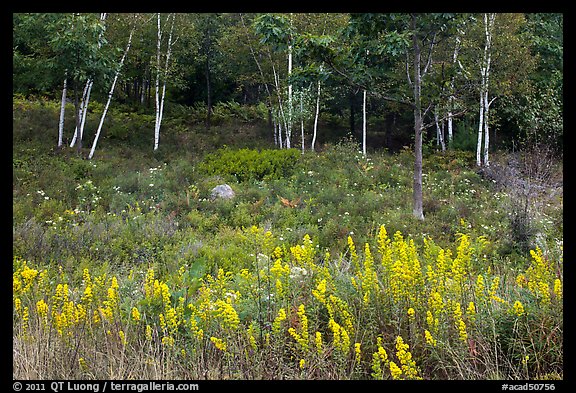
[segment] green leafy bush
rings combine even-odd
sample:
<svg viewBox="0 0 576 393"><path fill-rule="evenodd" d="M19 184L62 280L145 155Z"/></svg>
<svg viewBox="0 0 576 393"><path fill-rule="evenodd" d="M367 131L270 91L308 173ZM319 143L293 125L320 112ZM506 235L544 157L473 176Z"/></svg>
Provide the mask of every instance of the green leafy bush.
<svg viewBox="0 0 576 393"><path fill-rule="evenodd" d="M251 149L242 149L238 150L224 149L220 149L214 153L208 154L200 164L200 169L210 175L233 176L238 182L243 182L249 180L264 180L279 179L290 176L301 154L296 149L282 150L264 149L260 151Z"/></svg>

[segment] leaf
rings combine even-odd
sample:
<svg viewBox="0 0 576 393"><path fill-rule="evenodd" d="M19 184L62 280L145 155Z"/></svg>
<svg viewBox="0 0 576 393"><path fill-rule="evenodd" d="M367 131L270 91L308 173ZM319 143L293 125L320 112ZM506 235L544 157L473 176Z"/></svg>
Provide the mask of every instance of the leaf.
<svg viewBox="0 0 576 393"><path fill-rule="evenodd" d="M283 205L286 207L295 208L299 205L301 201L301 197L298 197L298 198L291 201L278 195L278 197Z"/></svg>

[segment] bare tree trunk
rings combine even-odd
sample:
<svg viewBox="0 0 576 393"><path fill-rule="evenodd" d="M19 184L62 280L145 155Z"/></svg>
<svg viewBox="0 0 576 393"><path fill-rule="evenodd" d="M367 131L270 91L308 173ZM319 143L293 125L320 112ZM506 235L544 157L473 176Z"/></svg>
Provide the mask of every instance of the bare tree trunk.
<svg viewBox="0 0 576 393"><path fill-rule="evenodd" d="M489 109L491 102L488 102L491 59L491 50L492 32L496 15L492 13L488 16L485 14L484 22L485 20L485 30L487 46L487 55L485 79L486 84L484 94L484 136L485 140L484 147L484 166L490 166L489 157L489 143L490 139L489 132Z"/></svg>
<svg viewBox="0 0 576 393"><path fill-rule="evenodd" d="M454 88L455 78L456 77L452 76L450 82L450 94L449 98L447 126L448 130L448 143L451 144L453 139L453 114L455 97L454 96ZM460 37L460 30L456 37L456 42L453 54L452 62L454 67L456 64L461 42Z"/></svg>
<svg viewBox="0 0 576 393"><path fill-rule="evenodd" d="M63 132L65 116L66 95L67 93L67 78L65 77L63 85L62 98L61 103L60 116L59 123L58 144L58 148L62 147L63 143Z"/></svg>
<svg viewBox="0 0 576 393"><path fill-rule="evenodd" d="M364 88L363 95L363 155L365 158L367 154L366 149L366 130L367 126L366 115L366 102L367 92Z"/></svg>
<svg viewBox="0 0 576 393"><path fill-rule="evenodd" d="M479 116L479 122L476 161L477 166L489 165L488 155L489 147L489 139L488 108L489 104L488 100L489 80L491 56L491 49L492 29L494 24L495 14L488 14L484 13L484 26L486 39L481 67L480 107ZM482 139L484 139L484 164L482 161Z"/></svg>
<svg viewBox="0 0 576 393"><path fill-rule="evenodd" d="M160 70L161 41L162 37L160 13L157 13L157 45L156 64L157 70L156 70L155 93L155 113L156 117L155 122L154 147L154 151L158 149L159 141L159 123L160 113L159 92Z"/></svg>
<svg viewBox="0 0 576 393"><path fill-rule="evenodd" d="M78 114L80 118L79 122L76 126L72 140L70 144L70 147L74 147L78 138L79 139L81 140L81 131L79 125L81 123L84 116L84 111L86 98L89 88L90 81L87 81L83 91L82 97L79 104L80 105Z"/></svg>
<svg viewBox="0 0 576 393"><path fill-rule="evenodd" d="M437 145L441 147L442 152L446 151L446 146L444 140L444 129L443 131L444 126L442 124L442 128L440 125L437 108L434 112L435 121L437 132Z"/></svg>
<svg viewBox="0 0 576 393"><path fill-rule="evenodd" d="M281 121L282 121L286 130L288 126L288 123L284 112L282 103L281 92L279 82L279 78L276 72L274 64L272 58L269 53L270 61L271 61L274 78L275 85L277 93L278 102L279 108L279 113L280 118L278 120L280 126ZM281 149L283 144L282 142L282 138L280 130L282 129L279 125L279 128L280 147Z"/></svg>
<svg viewBox="0 0 576 393"><path fill-rule="evenodd" d="M313 137L311 144L311 148L314 152L315 149L315 145L317 136L317 128L319 115L320 105L320 97L321 83L319 80L318 82L317 96L316 107L315 118L314 122Z"/></svg>
<svg viewBox="0 0 576 393"><path fill-rule="evenodd" d="M161 32L160 29L160 15L159 12L157 18L158 32L157 55L157 65L158 67L156 81L156 113L155 134L154 151L158 150L159 142L160 129L163 116L163 112L165 97L170 56L173 43L172 41L175 18L175 13L171 14L172 20L168 41L166 53L166 57L164 69L162 70L163 76L163 84L161 98L159 95L159 88L160 62ZM170 14L166 21L170 18Z"/></svg>
<svg viewBox="0 0 576 393"><path fill-rule="evenodd" d="M300 110L301 130L301 144L302 154L304 154L305 150L305 139L304 124L303 105L303 96L304 92L302 91L300 95Z"/></svg>
<svg viewBox="0 0 576 393"><path fill-rule="evenodd" d="M288 149L291 147L290 144L291 135L292 117L293 110L292 105L292 85L290 82L288 85L288 117L286 133L286 148ZM291 75L292 71L292 45L288 45L288 79Z"/></svg>
<svg viewBox="0 0 576 393"><path fill-rule="evenodd" d="M413 83L414 105L414 120L415 142L415 159L413 185L413 215L420 220L424 220L423 209L422 180L422 123L421 100L421 50L416 31L416 16L412 13L412 24L413 36L412 36L414 55L413 64L414 70Z"/></svg>
<svg viewBox="0 0 576 393"><path fill-rule="evenodd" d="M133 34L135 28L132 28L129 38L127 46L116 72L111 88L108 94L107 102L103 112L101 118L93 143L91 150L89 154L88 159L92 159L100 135L104 120L106 116L108 108L109 107L114 90L117 80L125 59L130 48Z"/></svg>
<svg viewBox="0 0 576 393"><path fill-rule="evenodd" d="M481 152L483 136L483 132L484 128L483 129L484 113L484 76L482 76L482 79L480 95L479 123L477 143L476 160L477 167L482 165L481 156Z"/></svg>

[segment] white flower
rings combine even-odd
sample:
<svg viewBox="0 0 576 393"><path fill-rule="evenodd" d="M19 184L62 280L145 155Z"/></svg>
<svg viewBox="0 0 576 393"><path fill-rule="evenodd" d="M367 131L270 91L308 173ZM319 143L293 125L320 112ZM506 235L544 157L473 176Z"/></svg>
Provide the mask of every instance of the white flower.
<svg viewBox="0 0 576 393"><path fill-rule="evenodd" d="M152 183L150 183L149 186L152 187L155 185Z"/></svg>

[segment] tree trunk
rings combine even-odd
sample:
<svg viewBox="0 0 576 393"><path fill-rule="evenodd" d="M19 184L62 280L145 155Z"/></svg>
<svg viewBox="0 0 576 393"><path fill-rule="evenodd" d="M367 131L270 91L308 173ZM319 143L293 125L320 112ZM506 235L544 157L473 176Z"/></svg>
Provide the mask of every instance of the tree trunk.
<svg viewBox="0 0 576 393"><path fill-rule="evenodd" d="M66 95L67 93L67 78L64 79L63 87L61 104L60 115L59 123L58 144L58 148L61 148L63 144L63 132L65 116Z"/></svg>
<svg viewBox="0 0 576 393"><path fill-rule="evenodd" d="M206 34L206 57L205 72L206 76L207 98L207 109L206 126L209 130L211 126L212 105L211 96L211 90L210 67L210 54L211 50L210 45L211 45L210 38L211 40L210 33L210 28L208 27Z"/></svg>
<svg viewBox="0 0 576 393"><path fill-rule="evenodd" d="M75 99L74 103L75 109L75 120L76 126L75 130L75 135L78 142L76 145L77 147L77 152L79 156L81 154L82 142L80 136L79 138L80 126L80 111L79 98L77 86L79 81L75 80L74 83Z"/></svg>
<svg viewBox="0 0 576 393"><path fill-rule="evenodd" d="M413 186L413 215L420 220L424 220L423 209L422 180L422 127L421 96L421 50L416 31L416 16L412 13L412 24L413 36L412 36L414 56L413 65L414 69L413 84L414 106L415 156Z"/></svg>
<svg viewBox="0 0 576 393"><path fill-rule="evenodd" d="M489 82L491 55L491 49L492 29L494 24L495 14L488 14L484 13L484 25L486 42L485 43L484 52L481 67L480 107L479 118L478 139L477 143L476 162L477 166L489 166L488 152L489 150L489 137L488 110L489 104L488 100ZM482 134L484 134L484 164L482 161Z"/></svg>
<svg viewBox="0 0 576 393"><path fill-rule="evenodd" d="M211 96L211 91L210 70L209 61L207 58L206 65L206 75L207 97L207 109L206 126L209 130L211 126L212 105Z"/></svg>
<svg viewBox="0 0 576 393"><path fill-rule="evenodd" d="M448 138L448 144L451 145L453 138L453 114L455 97L454 96L454 88L455 78L452 74L450 82L450 93L448 105L448 116L447 120ZM456 42L453 54L452 61L453 67L455 67L460 47L460 30L456 38Z"/></svg>
<svg viewBox="0 0 576 393"><path fill-rule="evenodd" d="M485 28L487 47L487 55L485 79L484 104L484 136L485 140L484 145L484 166L490 166L489 157L489 144L490 140L489 131L489 112L490 102L488 102L491 59L491 49L492 31L496 14L492 13L488 18L485 13Z"/></svg>
<svg viewBox="0 0 576 393"><path fill-rule="evenodd" d="M363 92L363 155L365 158L367 154L366 147L366 130L367 126L366 115L366 102L367 92L365 89Z"/></svg>
<svg viewBox="0 0 576 393"><path fill-rule="evenodd" d="M302 154L304 154L305 150L305 139L304 124L303 105L303 90L300 95L300 110L301 130L301 144Z"/></svg>
<svg viewBox="0 0 576 393"><path fill-rule="evenodd" d="M133 34L135 28L133 28L130 33L128 44L119 65L117 70L110 90L108 94L108 98L103 112L101 118L93 143L91 150L89 154L88 159L92 159L101 131L111 100L117 80L125 59L130 48Z"/></svg>
<svg viewBox="0 0 576 393"><path fill-rule="evenodd" d="M444 140L444 129L443 123L441 128L440 124L437 109L435 109L434 113L436 129L437 129L437 146L441 146L441 150L443 153L446 149L446 148Z"/></svg>
<svg viewBox="0 0 576 393"><path fill-rule="evenodd" d="M290 144L291 135L292 117L293 110L292 105L292 86L291 82L288 85L288 117L286 133L286 148L288 149L291 147ZM292 71L292 45L288 45L288 79L291 75Z"/></svg>
<svg viewBox="0 0 576 393"><path fill-rule="evenodd" d="M314 152L315 149L315 145L317 136L317 128L319 115L320 103L321 82L319 80L318 83L317 96L316 107L315 118L314 122L313 137L311 144L311 148Z"/></svg>
<svg viewBox="0 0 576 393"><path fill-rule="evenodd" d="M355 135L355 107L354 105L355 93L350 93L349 99L350 107L350 115L349 119L350 127L350 131L352 135Z"/></svg>
<svg viewBox="0 0 576 393"><path fill-rule="evenodd" d="M172 22L168 42L166 59L164 71L164 77L162 93L159 112L158 127L157 133L159 134L161 123L163 116L163 112L165 97L167 81L167 76L169 64L169 60L171 55L172 41L173 30L175 18L175 14L172 14ZM157 151L157 144L155 149Z"/></svg>
<svg viewBox="0 0 576 393"><path fill-rule="evenodd" d="M84 114L85 102L89 87L89 83L90 81L88 80L84 88L83 92L82 97L79 104L80 105L79 110L79 116L80 118L79 123L81 124ZM81 131L79 132L80 128L77 124L76 126L72 140L70 144L70 147L74 147L78 138L82 139L81 138Z"/></svg>
<svg viewBox="0 0 576 393"><path fill-rule="evenodd" d="M155 93L155 113L156 117L155 122L154 147L154 151L158 150L159 140L159 123L160 113L159 92L160 70L161 38L162 40L161 23L160 13L157 13L157 49L156 64L157 70L156 70Z"/></svg>

